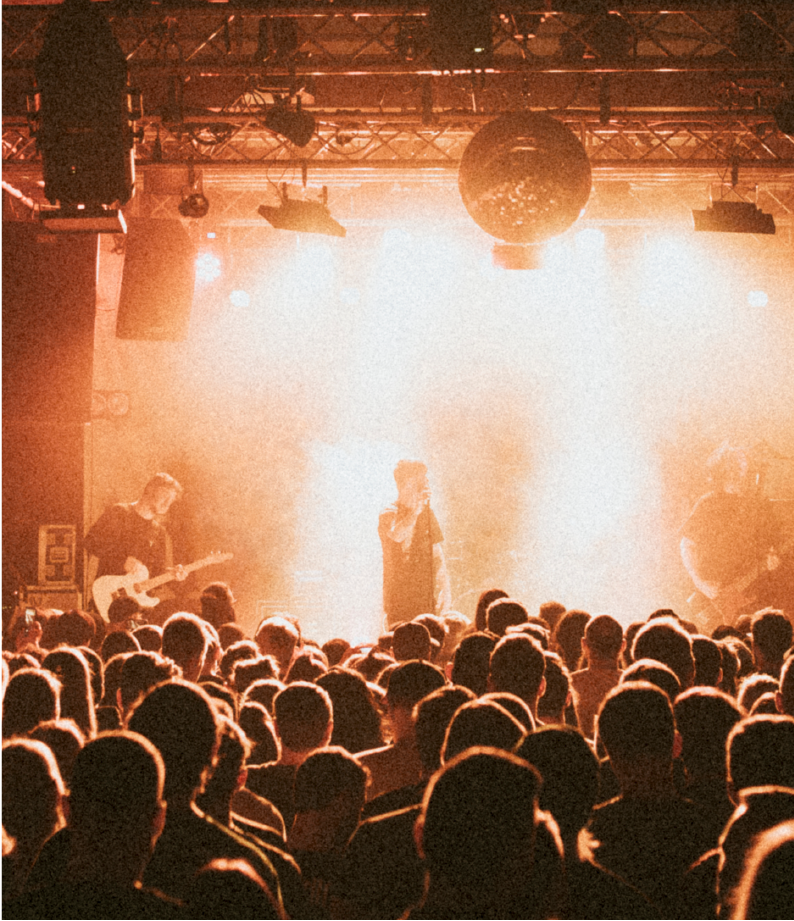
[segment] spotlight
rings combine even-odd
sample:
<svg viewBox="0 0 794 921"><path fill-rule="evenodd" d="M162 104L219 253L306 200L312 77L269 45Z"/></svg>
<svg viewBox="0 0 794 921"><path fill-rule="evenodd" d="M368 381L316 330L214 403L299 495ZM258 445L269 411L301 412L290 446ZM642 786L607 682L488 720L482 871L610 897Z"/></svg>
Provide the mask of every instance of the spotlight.
<svg viewBox="0 0 794 921"><path fill-rule="evenodd" d="M123 223L116 209L131 199L134 182L134 140L127 77L126 59L105 17L96 4L83 0L67 0L50 15L41 51L35 62L39 126L36 132L37 145L42 157L45 195L50 203L60 207L44 212L43 225L54 230L90 230L102 232L123 232ZM84 220L94 223L93 228L73 226Z"/></svg>
<svg viewBox="0 0 794 921"><path fill-rule="evenodd" d="M748 202L719 200L713 202L709 209L692 211L696 231L765 234L775 234L776 230L773 216L762 211L755 205Z"/></svg>
<svg viewBox="0 0 794 921"><path fill-rule="evenodd" d="M202 192L194 192L184 197L178 208L179 212L183 217L190 218L202 218L206 216L209 210L209 202Z"/></svg>
<svg viewBox="0 0 794 921"><path fill-rule="evenodd" d="M261 205L258 209L258 213L277 229L345 237L347 230L332 218L327 207L327 188L323 186L323 201L317 202L289 199L284 185L281 192L281 203L278 207Z"/></svg>
<svg viewBox="0 0 794 921"><path fill-rule="evenodd" d="M290 110L282 103L273 106L268 112L265 119L265 126L272 131L283 136L297 147L305 147L310 141L315 131L315 121L312 115L302 111L301 99L298 95L295 112Z"/></svg>

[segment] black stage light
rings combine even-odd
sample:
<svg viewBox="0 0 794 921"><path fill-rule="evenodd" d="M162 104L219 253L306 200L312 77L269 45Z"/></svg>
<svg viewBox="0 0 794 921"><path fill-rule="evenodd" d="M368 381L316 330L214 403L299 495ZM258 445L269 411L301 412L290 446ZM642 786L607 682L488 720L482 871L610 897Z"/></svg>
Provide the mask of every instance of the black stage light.
<svg viewBox="0 0 794 921"><path fill-rule="evenodd" d="M61 214L51 211L43 212L48 222L59 224L82 221L97 221L101 231L105 211L114 232L119 232L117 208L131 199L134 182L134 154L125 57L99 5L88 0L66 0L51 15L45 33L42 49L35 62L35 77L39 96L37 144L42 156L45 195L49 202L60 205Z"/></svg>
<svg viewBox="0 0 794 921"><path fill-rule="evenodd" d="M315 131L315 121L312 115L303 111L300 96L298 96L296 108L293 112L284 104L277 104L268 111L265 120L266 127L272 131L285 137L297 147L305 147L310 141Z"/></svg>
<svg viewBox="0 0 794 921"><path fill-rule="evenodd" d="M202 192L194 192L184 197L177 209L183 217L192 218L201 218L205 217L209 210L209 202Z"/></svg>
<svg viewBox="0 0 794 921"><path fill-rule="evenodd" d="M282 189L282 200L280 206L259 206L258 213L277 229L288 230L307 233L315 233L342 237L346 237L346 229L332 218L325 202L327 198L327 189L323 188L323 202L317 202L289 199Z"/></svg>
<svg viewBox="0 0 794 921"><path fill-rule="evenodd" d="M739 201L725 201L719 200L713 202L709 209L692 211L696 231L763 234L775 234L776 230L773 215L762 212L755 204Z"/></svg>

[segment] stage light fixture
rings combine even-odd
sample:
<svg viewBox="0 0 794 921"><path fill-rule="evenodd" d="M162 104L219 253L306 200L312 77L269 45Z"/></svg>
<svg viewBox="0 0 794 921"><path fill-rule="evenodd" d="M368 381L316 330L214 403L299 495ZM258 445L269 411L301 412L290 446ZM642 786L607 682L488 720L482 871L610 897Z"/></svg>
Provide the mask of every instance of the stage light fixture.
<svg viewBox="0 0 794 921"><path fill-rule="evenodd" d="M564 125L547 115L521 112L502 116L484 126L469 143L461 159L458 182L462 199L471 217L487 233L508 244L538 244L562 233L579 218L589 197L591 188L591 169L584 147L575 135Z"/></svg>
<svg viewBox="0 0 794 921"><path fill-rule="evenodd" d="M347 230L331 217L327 204L327 187L323 186L322 200L318 202L292 199L288 197L286 186L282 186L280 206L259 206L258 213L277 229L345 237Z"/></svg>
<svg viewBox="0 0 794 921"><path fill-rule="evenodd" d="M297 96L296 108L294 111L287 108L286 104L282 102L275 105L268 111L265 120L265 126L272 131L284 137L298 147L304 147L310 142L315 130L315 118L302 110L301 96Z"/></svg>
<svg viewBox="0 0 794 921"><path fill-rule="evenodd" d="M131 198L134 186L134 137L131 122L141 114L127 86L126 59L99 5L85 0L66 0L50 15L41 51L34 64L37 94L32 114L38 124L35 131L38 150L42 157L45 196L55 209L43 209L40 220L48 230L124 233L125 226L118 208Z"/></svg>
<svg viewBox="0 0 794 921"><path fill-rule="evenodd" d="M181 215L187 218L202 218L206 216L209 210L209 202L202 192L193 192L184 197L178 208Z"/></svg>
<svg viewBox="0 0 794 921"><path fill-rule="evenodd" d="M773 216L760 210L757 206L749 202L720 200L712 202L710 207L704 210L692 210L695 231L759 234L775 234L776 230Z"/></svg>

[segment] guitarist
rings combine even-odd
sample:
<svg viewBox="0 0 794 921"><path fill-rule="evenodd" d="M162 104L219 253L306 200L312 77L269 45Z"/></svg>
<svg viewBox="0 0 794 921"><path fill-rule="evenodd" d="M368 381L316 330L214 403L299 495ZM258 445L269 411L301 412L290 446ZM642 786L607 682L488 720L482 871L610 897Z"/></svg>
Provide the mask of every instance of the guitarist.
<svg viewBox="0 0 794 921"><path fill-rule="evenodd" d="M123 575L145 566L151 576L157 576L166 571L167 551L166 531L161 522L173 503L182 496L183 490L177 480L165 473L157 473L146 485L140 498L133 503L119 503L106 509L89 531L84 540L85 549L92 558L89 567L89 581L108 575ZM187 576L181 566L174 570L176 580L182 580Z"/></svg>
<svg viewBox="0 0 794 921"><path fill-rule="evenodd" d="M697 501L681 532L680 548L682 560L696 587L706 598L704 614L713 627L720 623L734 623L741 614L750 613L775 601L775 583L780 581L772 575L782 562L774 549L780 546L780 532L770 501L764 497L761 475L750 477L747 452L725 444L716 450L707 461L711 489Z"/></svg>

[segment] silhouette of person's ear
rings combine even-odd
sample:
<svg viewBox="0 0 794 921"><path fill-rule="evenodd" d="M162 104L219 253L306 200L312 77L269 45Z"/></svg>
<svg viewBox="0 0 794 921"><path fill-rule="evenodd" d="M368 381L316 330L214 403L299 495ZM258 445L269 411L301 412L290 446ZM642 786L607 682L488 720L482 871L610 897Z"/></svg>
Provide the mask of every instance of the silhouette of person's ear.
<svg viewBox="0 0 794 921"><path fill-rule="evenodd" d="M416 845L417 851L421 859L425 860L425 854L423 848L424 823L424 818L421 814L417 818L413 828L413 833L414 841Z"/></svg>
<svg viewBox="0 0 794 921"><path fill-rule="evenodd" d="M681 734L677 730L674 732L673 747L672 754L673 760L680 758L682 752L683 746L683 740Z"/></svg>

